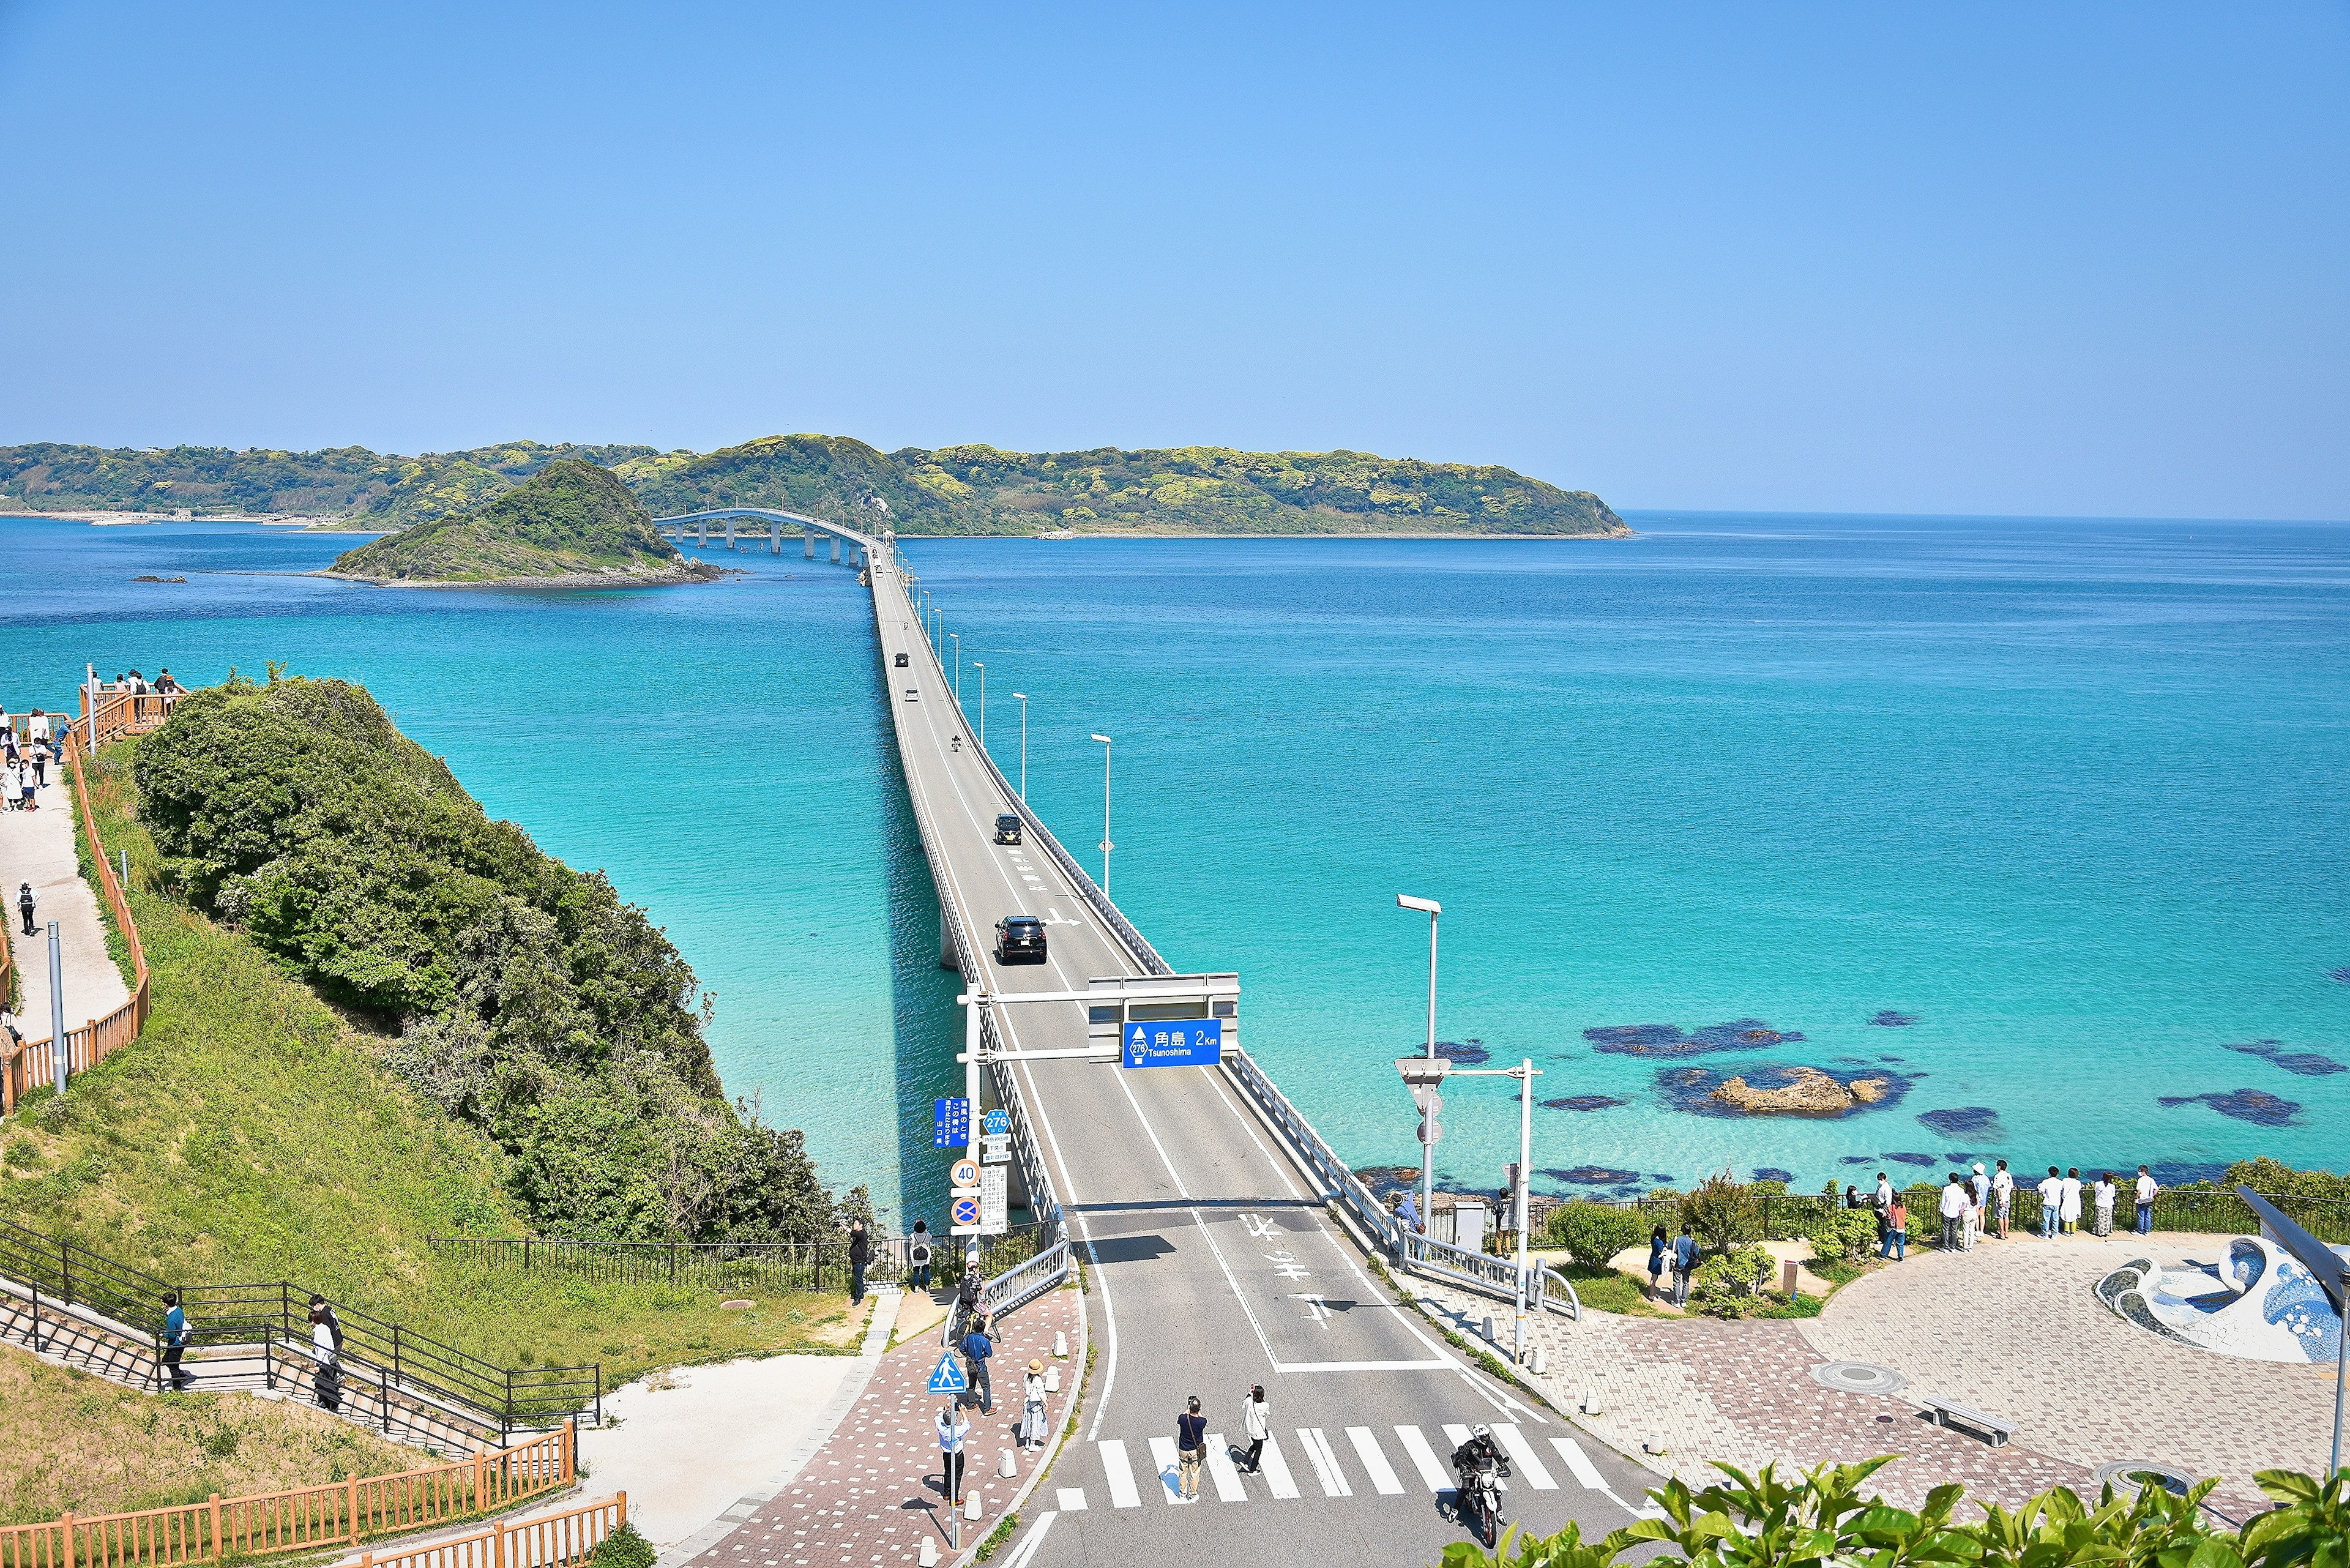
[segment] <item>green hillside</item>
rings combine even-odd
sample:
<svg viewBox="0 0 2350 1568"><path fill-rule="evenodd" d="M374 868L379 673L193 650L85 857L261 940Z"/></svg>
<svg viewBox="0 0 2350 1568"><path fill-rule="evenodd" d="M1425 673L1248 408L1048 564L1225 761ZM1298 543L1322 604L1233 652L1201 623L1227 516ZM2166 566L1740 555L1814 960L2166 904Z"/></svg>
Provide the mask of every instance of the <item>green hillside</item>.
<svg viewBox="0 0 2350 1568"><path fill-rule="evenodd" d="M334 561L330 574L380 581L481 583L514 580L678 581L716 576L716 568L687 561L681 552L655 533L647 509L611 470L577 459L560 459L469 510L424 521L347 552ZM494 470L474 467L476 476L494 478Z"/></svg>

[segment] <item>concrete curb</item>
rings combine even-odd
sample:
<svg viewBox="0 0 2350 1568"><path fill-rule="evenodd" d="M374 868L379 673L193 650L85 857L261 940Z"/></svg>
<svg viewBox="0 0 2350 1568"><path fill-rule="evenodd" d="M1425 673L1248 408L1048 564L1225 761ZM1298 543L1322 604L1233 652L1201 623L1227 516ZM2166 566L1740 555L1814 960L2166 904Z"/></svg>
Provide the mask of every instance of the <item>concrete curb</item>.
<svg viewBox="0 0 2350 1568"><path fill-rule="evenodd" d="M757 1512L760 1507L789 1486L830 1438L862 1395L888 1349L902 1293L893 1285L876 1292L873 1308L856 1364L806 1434L786 1452L779 1469L765 1482L738 1499L710 1523L676 1544L660 1552L656 1563L685 1563L721 1542Z"/></svg>

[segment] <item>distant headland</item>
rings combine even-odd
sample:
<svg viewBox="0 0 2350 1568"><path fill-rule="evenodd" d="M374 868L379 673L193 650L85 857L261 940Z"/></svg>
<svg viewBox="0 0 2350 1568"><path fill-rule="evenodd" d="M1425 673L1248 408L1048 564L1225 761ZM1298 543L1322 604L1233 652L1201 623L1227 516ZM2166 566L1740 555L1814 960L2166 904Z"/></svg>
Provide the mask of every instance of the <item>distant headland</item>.
<svg viewBox="0 0 2350 1568"><path fill-rule="evenodd" d="M977 445L884 452L847 436L774 435L713 452L660 452L650 446L509 443L463 452L400 458L353 447L307 452L185 447L130 451L45 442L0 448L0 510L129 521L227 515L352 530L397 532L466 514L517 489L560 462L607 470L656 516L737 505L785 509L875 532L887 526L901 535L1434 535L1485 537L1627 537L1631 530L1602 499L1499 467L1388 459L1359 452L1249 452L1212 447L1025 453Z"/></svg>
<svg viewBox="0 0 2350 1568"><path fill-rule="evenodd" d="M691 560L655 532L650 512L612 471L581 459L560 459L484 504L388 534L343 554L321 575L407 586L635 587L713 580L723 574L715 566Z"/></svg>

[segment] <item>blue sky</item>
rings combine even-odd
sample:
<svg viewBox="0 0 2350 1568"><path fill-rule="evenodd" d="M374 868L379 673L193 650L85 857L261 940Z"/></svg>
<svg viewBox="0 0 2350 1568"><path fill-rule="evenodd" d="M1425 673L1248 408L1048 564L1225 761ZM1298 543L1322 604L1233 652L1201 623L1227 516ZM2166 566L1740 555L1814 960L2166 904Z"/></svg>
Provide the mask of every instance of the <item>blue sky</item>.
<svg viewBox="0 0 2350 1568"><path fill-rule="evenodd" d="M438 450L526 436L709 448L773 431L826 431L894 445L1333 447L1511 465L1624 506L2350 518L2350 16L2342 5L1024 7L73 5L0 0L0 439Z"/></svg>

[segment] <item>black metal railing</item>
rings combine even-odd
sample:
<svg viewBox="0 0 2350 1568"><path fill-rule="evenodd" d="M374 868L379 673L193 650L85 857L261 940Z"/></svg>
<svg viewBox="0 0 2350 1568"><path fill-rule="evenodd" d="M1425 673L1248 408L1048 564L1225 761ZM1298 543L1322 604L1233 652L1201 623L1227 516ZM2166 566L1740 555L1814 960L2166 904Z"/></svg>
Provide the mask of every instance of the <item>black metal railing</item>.
<svg viewBox="0 0 2350 1568"><path fill-rule="evenodd" d="M107 1258L81 1246L0 1219L0 1275L22 1282L54 1302L86 1306L151 1338L159 1365L164 1345L165 1293L176 1292L190 1325L190 1347L261 1345L267 1362L278 1345L308 1345L309 1288L286 1281L221 1284L175 1282ZM505 1434L553 1424L585 1410L600 1418L601 1364L515 1369L496 1365L390 1321L338 1303L333 1307L343 1330L343 1357L380 1374L384 1388L449 1407Z"/></svg>
<svg viewBox="0 0 2350 1568"><path fill-rule="evenodd" d="M846 1290L851 1281L847 1241L838 1238L817 1242L762 1241L638 1242L585 1239L452 1237L428 1239L432 1254L474 1268L560 1272L606 1282L668 1284L683 1288L813 1291ZM1046 1225L1028 1224L981 1240L983 1275L990 1276L1024 1262L1050 1244ZM902 1281L910 1272L913 1239L909 1236L872 1237L866 1276L868 1284ZM932 1284L959 1282L970 1238L939 1236L929 1239Z"/></svg>

